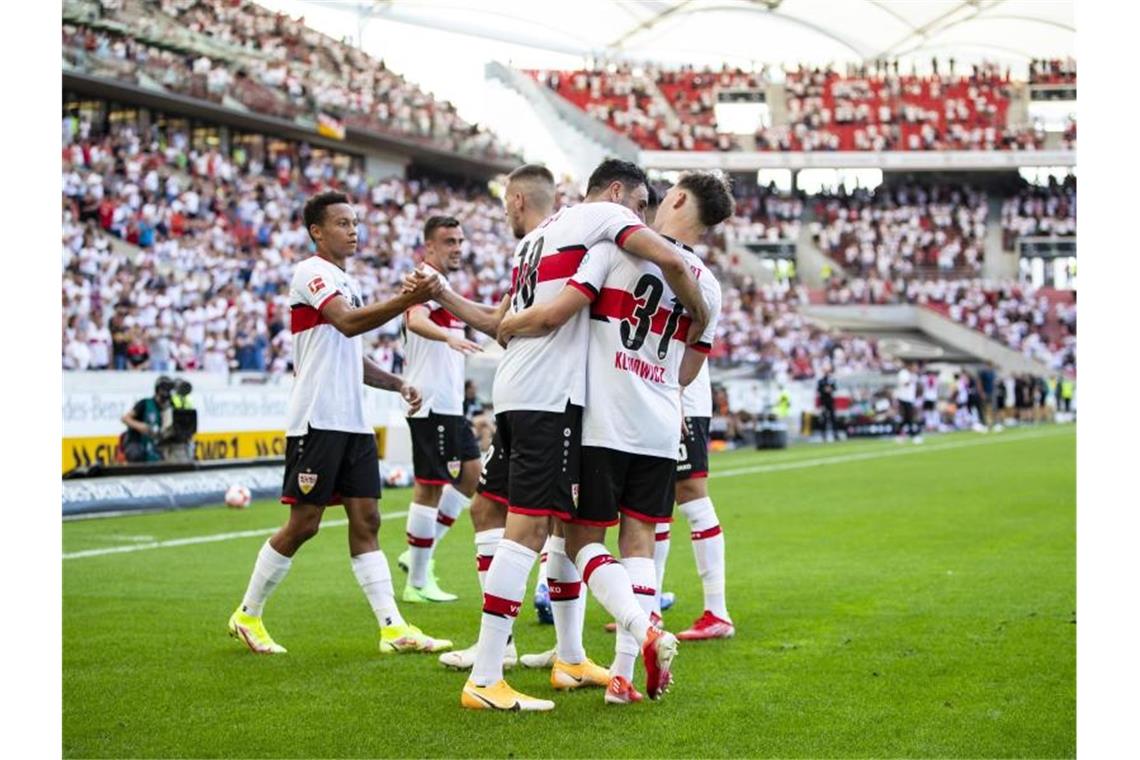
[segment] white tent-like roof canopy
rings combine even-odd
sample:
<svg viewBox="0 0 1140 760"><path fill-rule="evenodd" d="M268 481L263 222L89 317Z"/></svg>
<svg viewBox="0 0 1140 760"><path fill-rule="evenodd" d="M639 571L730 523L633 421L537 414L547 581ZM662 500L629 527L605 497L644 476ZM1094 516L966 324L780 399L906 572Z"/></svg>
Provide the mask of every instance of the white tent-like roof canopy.
<svg viewBox="0 0 1140 760"><path fill-rule="evenodd" d="M932 56L967 64L989 59L1022 71L1033 58L1061 58L1075 55L1074 3L1067 0L579 0L568 2L505 0L377 0L373 2L326 3L359 12L361 19L380 18L576 56L678 64L758 66L762 64L822 63L894 59L926 69Z"/></svg>

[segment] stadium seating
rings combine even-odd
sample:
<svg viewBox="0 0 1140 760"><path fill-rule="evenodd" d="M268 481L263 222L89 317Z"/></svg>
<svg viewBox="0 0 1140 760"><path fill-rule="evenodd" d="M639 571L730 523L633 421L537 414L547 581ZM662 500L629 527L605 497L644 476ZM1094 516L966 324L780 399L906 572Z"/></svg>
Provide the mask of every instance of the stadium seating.
<svg viewBox="0 0 1140 760"><path fill-rule="evenodd" d="M1065 59L1035 59L1030 63L1029 74L1029 83L1037 85L1061 85L1070 84L1075 85L1077 80L1077 72L1076 61L1070 57Z"/></svg>
<svg viewBox="0 0 1140 760"><path fill-rule="evenodd" d="M1069 174L1061 184L1052 180L1048 187L1027 187L1003 203L1001 215L1003 249L1016 251L1018 239L1022 237L1072 237L1076 235L1076 177Z"/></svg>
<svg viewBox="0 0 1140 760"><path fill-rule="evenodd" d="M491 157L515 157L515 153L484 128L464 122L450 102L438 101L370 56L349 45L330 38L285 15L273 13L254 3L211 0L189 3L166 0L160 3L131 0L113 4L67 2L63 30L63 55L65 64L93 74L141 84L150 81L179 94L223 104L228 97L255 111L287 119L303 116L313 121L332 116L344 125L428 143L448 150Z"/></svg>
<svg viewBox="0 0 1140 760"><path fill-rule="evenodd" d="M786 121L757 131L753 138L756 151L1012 150L1041 149L1045 133L1033 126L1013 130L1005 124L1010 103L1010 76L991 63L956 71L951 60L940 73L925 76L899 74L897 62L851 67L843 74L832 67L799 67L785 74ZM736 69L700 70L689 67L673 70L650 65L633 68L626 64L612 64L579 71L527 71L538 81L646 149L699 151L744 149L737 137L717 132L714 109L718 88L767 89L769 77ZM664 110L653 96L658 92L669 105Z"/></svg>
<svg viewBox="0 0 1140 760"><path fill-rule="evenodd" d="M965 186L935 185L909 185L889 189L881 187L872 192L857 190L849 193L818 196L813 203L817 221L813 223L814 237L821 248L852 274L862 275L875 274L882 279L923 276L975 276L980 272L988 210L986 195Z"/></svg>

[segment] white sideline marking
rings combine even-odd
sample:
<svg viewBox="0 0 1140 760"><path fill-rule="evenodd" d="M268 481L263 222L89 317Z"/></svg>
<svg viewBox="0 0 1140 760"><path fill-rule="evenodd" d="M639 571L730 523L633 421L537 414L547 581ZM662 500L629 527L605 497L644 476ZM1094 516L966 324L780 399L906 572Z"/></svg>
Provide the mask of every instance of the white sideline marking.
<svg viewBox="0 0 1140 760"><path fill-rule="evenodd" d="M1023 435L989 434L987 438L928 445L916 445L908 441L893 448L850 454L752 466L711 472L710 477L734 477L742 475L798 469L857 461L936 452L994 444L1011 443L1055 436L1067 431L1068 427L1057 430L1039 431ZM64 560L224 541L233 539L273 534L278 527L182 538L158 542L99 548L63 554ZM348 524L346 519L322 521L322 527L336 527ZM381 514L383 519L389 519L407 516L406 511Z"/></svg>
<svg viewBox="0 0 1140 760"><path fill-rule="evenodd" d="M832 464L942 451L986 445L1017 442L1059 435L1059 431L1053 430L1013 436L998 433L984 439L952 442L939 445L913 444L908 440L901 444L895 444L898 448L850 454L752 466L711 472L709 477L733 477L741 475L796 469Z"/></svg>
<svg viewBox="0 0 1140 760"><path fill-rule="evenodd" d="M140 543L79 551L62 554L65 560L174 547L224 541L241 538L269 535L277 531L278 527L258 529L191 537L147 543ZM347 519L323 520L320 527L337 527L349 524ZM382 514L382 518L396 518L407 516L407 511Z"/></svg>

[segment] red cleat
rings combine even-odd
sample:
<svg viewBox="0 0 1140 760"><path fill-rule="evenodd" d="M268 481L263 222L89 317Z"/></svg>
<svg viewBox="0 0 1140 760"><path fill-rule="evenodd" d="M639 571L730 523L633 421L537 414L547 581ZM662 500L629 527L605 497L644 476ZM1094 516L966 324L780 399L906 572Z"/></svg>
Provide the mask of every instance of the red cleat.
<svg viewBox="0 0 1140 760"><path fill-rule="evenodd" d="M693 624L690 628L677 634L678 639L688 641L730 638L734 636L735 628L731 622L720 618L706 610Z"/></svg>
<svg viewBox="0 0 1140 760"><path fill-rule="evenodd" d="M635 689L629 681L622 676L615 676L611 679L604 698L605 703L623 705L643 701L643 695Z"/></svg>
<svg viewBox="0 0 1140 760"><path fill-rule="evenodd" d="M643 659L646 671L646 690L650 699L659 699L668 689L672 682L671 663L677 652L678 642L674 635L654 627L650 627L646 640L642 648Z"/></svg>

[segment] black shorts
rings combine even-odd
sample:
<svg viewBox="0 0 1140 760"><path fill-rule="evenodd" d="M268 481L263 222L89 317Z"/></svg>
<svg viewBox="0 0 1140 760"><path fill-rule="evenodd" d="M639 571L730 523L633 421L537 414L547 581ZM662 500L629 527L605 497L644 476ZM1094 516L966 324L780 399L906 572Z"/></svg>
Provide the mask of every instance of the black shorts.
<svg viewBox="0 0 1140 760"><path fill-rule="evenodd" d="M676 464L676 480L683 480L708 477L708 457L710 436L709 431L710 417L686 417L685 422L688 432L681 440L678 460Z"/></svg>
<svg viewBox="0 0 1140 760"><path fill-rule="evenodd" d="M619 523L619 512L647 523L671 523L675 498L675 480L677 463L674 459L624 452L602 447L582 446L582 482L577 514L571 522L582 524L608 527Z"/></svg>
<svg viewBox="0 0 1140 760"><path fill-rule="evenodd" d="M568 521L576 514L579 497L582 407L568 404L564 412L510 411L496 414L496 429L491 446L485 456L478 491L488 498L507 506L510 512L536 516L554 516Z"/></svg>
<svg viewBox="0 0 1140 760"><path fill-rule="evenodd" d="M925 411L934 411L936 407L936 401L928 399L923 401L923 407Z"/></svg>
<svg viewBox="0 0 1140 760"><path fill-rule="evenodd" d="M444 485L457 482L460 476L463 462L481 458L479 448L467 418L460 415L440 415L430 411L427 417L407 419L411 434L414 478L417 483L429 485Z"/></svg>
<svg viewBox="0 0 1140 760"><path fill-rule="evenodd" d="M287 437L285 470L281 501L287 504L301 503L322 506L341 504L344 498L379 498L381 490L376 440L374 434L366 434L316 429L310 427L307 435Z"/></svg>

